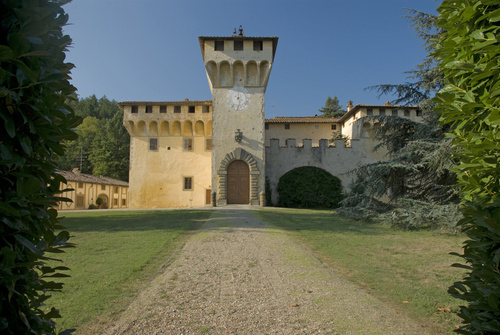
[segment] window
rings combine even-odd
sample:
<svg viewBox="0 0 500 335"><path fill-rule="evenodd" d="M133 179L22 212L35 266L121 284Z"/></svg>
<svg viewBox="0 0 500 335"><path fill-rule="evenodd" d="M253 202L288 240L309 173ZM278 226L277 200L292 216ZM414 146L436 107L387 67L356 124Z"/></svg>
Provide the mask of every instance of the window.
<svg viewBox="0 0 500 335"><path fill-rule="evenodd" d="M380 110L379 108L379 115L383 116L384 114L385 116L385 109L381 108Z"/></svg>
<svg viewBox="0 0 500 335"><path fill-rule="evenodd" d="M188 109L188 113L195 113L195 106L189 106Z"/></svg>
<svg viewBox="0 0 500 335"><path fill-rule="evenodd" d="M184 177L184 185L183 190L192 190L193 188L193 178L191 177Z"/></svg>
<svg viewBox="0 0 500 335"><path fill-rule="evenodd" d="M105 190L106 188L106 186L105 185L101 185L101 190Z"/></svg>
<svg viewBox="0 0 500 335"><path fill-rule="evenodd" d="M158 151L158 138L150 138L149 141L149 151Z"/></svg>
<svg viewBox="0 0 500 335"><path fill-rule="evenodd" d="M367 116L372 116L373 114L373 109L372 108L368 108L367 111Z"/></svg>
<svg viewBox="0 0 500 335"><path fill-rule="evenodd" d="M174 106L174 113L181 113L181 106Z"/></svg>
<svg viewBox="0 0 500 335"><path fill-rule="evenodd" d="M253 44L253 50L256 51L262 51L263 49L263 42L261 41L254 41Z"/></svg>
<svg viewBox="0 0 500 335"><path fill-rule="evenodd" d="M224 51L224 41L215 41L215 51Z"/></svg>
<svg viewBox="0 0 500 335"><path fill-rule="evenodd" d="M166 106L160 106L160 113L166 113Z"/></svg>
<svg viewBox="0 0 500 335"><path fill-rule="evenodd" d="M193 139L191 138L185 138L183 142L183 147L184 151L193 151Z"/></svg>
<svg viewBox="0 0 500 335"><path fill-rule="evenodd" d="M398 116L398 110L396 109L392 109L392 115L394 116Z"/></svg>
<svg viewBox="0 0 500 335"><path fill-rule="evenodd" d="M409 117L410 115L410 110L409 109L405 109L404 111L404 115L405 117Z"/></svg>
<svg viewBox="0 0 500 335"><path fill-rule="evenodd" d="M422 111L421 110L417 110L416 112L416 116L419 117L423 116L422 115Z"/></svg>
<svg viewBox="0 0 500 335"><path fill-rule="evenodd" d="M285 124L284 127L286 129L290 129L290 124Z"/></svg>
<svg viewBox="0 0 500 335"><path fill-rule="evenodd" d="M126 206L126 199L122 199L122 206Z"/></svg>
<svg viewBox="0 0 500 335"><path fill-rule="evenodd" d="M243 40L235 40L234 43L234 50L237 51L242 51L243 49Z"/></svg>
<svg viewBox="0 0 500 335"><path fill-rule="evenodd" d="M118 186L115 186L114 189L114 193L118 193L119 189Z"/></svg>
<svg viewBox="0 0 500 335"><path fill-rule="evenodd" d="M208 139L206 139L205 142L205 150L210 151L212 148L212 139L210 138Z"/></svg>
<svg viewBox="0 0 500 335"><path fill-rule="evenodd" d="M118 199L112 199L115 201L113 203L115 207L116 206L118 205Z"/></svg>
<svg viewBox="0 0 500 335"><path fill-rule="evenodd" d="M336 130L337 128L337 126L335 125L331 125L331 130Z"/></svg>
<svg viewBox="0 0 500 335"><path fill-rule="evenodd" d="M203 106L203 108L202 112L205 113L209 113L210 112L209 107L210 106Z"/></svg>
<svg viewBox="0 0 500 335"><path fill-rule="evenodd" d="M152 106L145 106L145 113L152 113Z"/></svg>
<svg viewBox="0 0 500 335"><path fill-rule="evenodd" d="M269 125L267 122L265 125L265 129L268 130L269 129Z"/></svg>
<svg viewBox="0 0 500 335"><path fill-rule="evenodd" d="M131 106L131 113L138 113L138 106Z"/></svg>
<svg viewBox="0 0 500 335"><path fill-rule="evenodd" d="M78 184L78 188L83 188L83 182L79 182Z"/></svg>

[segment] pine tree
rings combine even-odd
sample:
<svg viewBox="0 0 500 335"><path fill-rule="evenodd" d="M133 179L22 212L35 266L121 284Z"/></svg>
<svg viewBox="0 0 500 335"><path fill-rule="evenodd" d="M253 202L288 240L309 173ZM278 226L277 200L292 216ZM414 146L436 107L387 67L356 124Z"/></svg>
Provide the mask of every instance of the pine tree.
<svg viewBox="0 0 500 335"><path fill-rule="evenodd" d="M393 215L392 219L399 225L409 228L441 224L421 212L420 217L425 219L418 223L403 219L409 217L408 212L416 213L427 210L422 204L429 206L451 205L442 210L449 211L456 207L458 199L455 183L456 175L448 169L457 164L452 158L450 141L445 135L445 131L439 123L437 114L433 110L434 106L431 99L443 85L443 78L436 59L429 55L416 69L408 72L413 81L402 84L386 84L367 88L379 91L379 97L388 94L396 94L392 104L417 105L423 111L424 121L420 123L398 116L370 116L365 118L380 124L375 133L375 138L380 143L374 148L377 150L383 147L388 151L388 160L360 167L354 171L357 177L353 183L351 193L344 201L344 206L357 206L377 208L380 213L390 209ZM435 44L434 39L442 33L436 27L436 16L409 9L407 16L419 37L423 39L426 50L432 50ZM376 199L389 196L390 205L384 205ZM394 218L399 212L402 217ZM450 221L443 224L454 225ZM406 210L395 211L397 208ZM436 206L438 215L440 210ZM456 218L448 215L452 220Z"/></svg>
<svg viewBox="0 0 500 335"><path fill-rule="evenodd" d="M324 114L319 116L323 117L334 118L338 118L345 114L346 112L340 104L338 99L335 95L333 99L329 96L325 102L325 106L318 110Z"/></svg>

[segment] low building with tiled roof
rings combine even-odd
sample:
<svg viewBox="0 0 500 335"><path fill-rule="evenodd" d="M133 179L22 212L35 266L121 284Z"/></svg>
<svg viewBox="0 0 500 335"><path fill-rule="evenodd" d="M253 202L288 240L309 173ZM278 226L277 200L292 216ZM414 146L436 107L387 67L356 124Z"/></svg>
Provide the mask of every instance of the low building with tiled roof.
<svg viewBox="0 0 500 335"><path fill-rule="evenodd" d="M99 208L128 208L128 193L129 185L127 182L108 177L100 176L96 176L80 173L79 169L77 168L70 171L56 171L67 180L67 184L61 184L62 196L71 199L73 202L60 202L58 210L87 209L96 205L96 201L99 197L104 201Z"/></svg>

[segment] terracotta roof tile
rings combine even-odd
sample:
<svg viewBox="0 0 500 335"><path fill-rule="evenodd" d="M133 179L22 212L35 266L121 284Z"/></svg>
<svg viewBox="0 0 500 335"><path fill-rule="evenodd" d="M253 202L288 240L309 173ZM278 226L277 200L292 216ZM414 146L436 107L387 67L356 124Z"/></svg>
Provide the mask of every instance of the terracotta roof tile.
<svg viewBox="0 0 500 335"><path fill-rule="evenodd" d="M100 184L129 187L129 185L127 182L107 177L99 176L99 177L91 175L79 173L76 173L72 171L68 171L58 170L57 173L63 176L67 181L80 182L92 183L96 184Z"/></svg>
<svg viewBox="0 0 500 335"><path fill-rule="evenodd" d="M212 101L210 100L202 100L194 101L188 100L185 100L181 101L127 101L119 102L116 104L120 107L133 105L148 106L177 105L212 105Z"/></svg>
<svg viewBox="0 0 500 335"><path fill-rule="evenodd" d="M337 123L339 119L337 118L328 118L316 116L312 116L314 117L277 117L270 119L266 119L265 122L268 123Z"/></svg>

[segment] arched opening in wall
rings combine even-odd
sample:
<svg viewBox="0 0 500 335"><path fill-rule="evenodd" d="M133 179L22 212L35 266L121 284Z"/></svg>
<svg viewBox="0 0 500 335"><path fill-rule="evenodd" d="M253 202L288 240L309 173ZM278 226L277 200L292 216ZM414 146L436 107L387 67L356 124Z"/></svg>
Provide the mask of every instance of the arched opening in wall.
<svg viewBox="0 0 500 335"><path fill-rule="evenodd" d="M204 125L203 121L199 121L201 120L197 121L196 120L195 127L195 135L200 136L204 136L205 134Z"/></svg>
<svg viewBox="0 0 500 335"><path fill-rule="evenodd" d="M145 122L143 121L139 121L137 124L136 132L136 136L146 136L146 129Z"/></svg>
<svg viewBox="0 0 500 335"><path fill-rule="evenodd" d="M208 121L205 126L205 132L206 136L212 136L212 121Z"/></svg>
<svg viewBox="0 0 500 335"><path fill-rule="evenodd" d="M244 80L243 82L244 76L244 67L242 62L240 61L236 61L233 65L233 86L244 86Z"/></svg>
<svg viewBox="0 0 500 335"><path fill-rule="evenodd" d="M151 136L158 136L158 125L156 121L150 121L149 124L149 131L148 135Z"/></svg>
<svg viewBox="0 0 500 335"><path fill-rule="evenodd" d="M284 207L301 208L335 208L339 206L339 203L342 199L342 187L340 179L321 168L309 166L304 166L292 170L283 175L279 180L277 190L279 198L278 202L278 206Z"/></svg>
<svg viewBox="0 0 500 335"><path fill-rule="evenodd" d="M226 61L222 61L220 65L220 84L221 86L225 86L227 87L232 86L232 79L230 66L229 62Z"/></svg>
<svg viewBox="0 0 500 335"><path fill-rule="evenodd" d="M181 136L181 126L179 121L174 121L172 124L172 135L175 136Z"/></svg>
<svg viewBox="0 0 500 335"><path fill-rule="evenodd" d="M246 80L246 85L249 86L257 86L258 84L258 80L257 76L258 76L257 64L255 61L251 61L247 63Z"/></svg>
<svg viewBox="0 0 500 335"><path fill-rule="evenodd" d="M166 121L162 121L160 124L160 136L169 136L169 123Z"/></svg>
<svg viewBox="0 0 500 335"><path fill-rule="evenodd" d="M99 206L100 209L107 209L108 207L108 197L107 195L102 193L102 194L97 195L99 196L97 197L102 199L102 203ZM97 204L97 200L96 198L96 202Z"/></svg>
<svg viewBox="0 0 500 335"><path fill-rule="evenodd" d="M182 136L193 136L193 129L191 121L187 120L183 122L182 129Z"/></svg>
<svg viewBox="0 0 500 335"><path fill-rule="evenodd" d="M229 164L227 170L227 204L249 204L250 194L250 179L249 166L245 161L241 160L235 160Z"/></svg>
<svg viewBox="0 0 500 335"><path fill-rule="evenodd" d="M208 74L212 86L217 86L218 79L217 76L217 66L215 62L213 61L209 61L206 66L206 70Z"/></svg>
<svg viewBox="0 0 500 335"><path fill-rule="evenodd" d="M268 76L269 76L270 64L268 61L262 61L260 64L260 85L265 86Z"/></svg>
<svg viewBox="0 0 500 335"><path fill-rule="evenodd" d="M371 137L372 133L373 133L372 128L372 127L371 123L368 122L364 122L366 123L363 123L361 137L363 138L367 138Z"/></svg>

